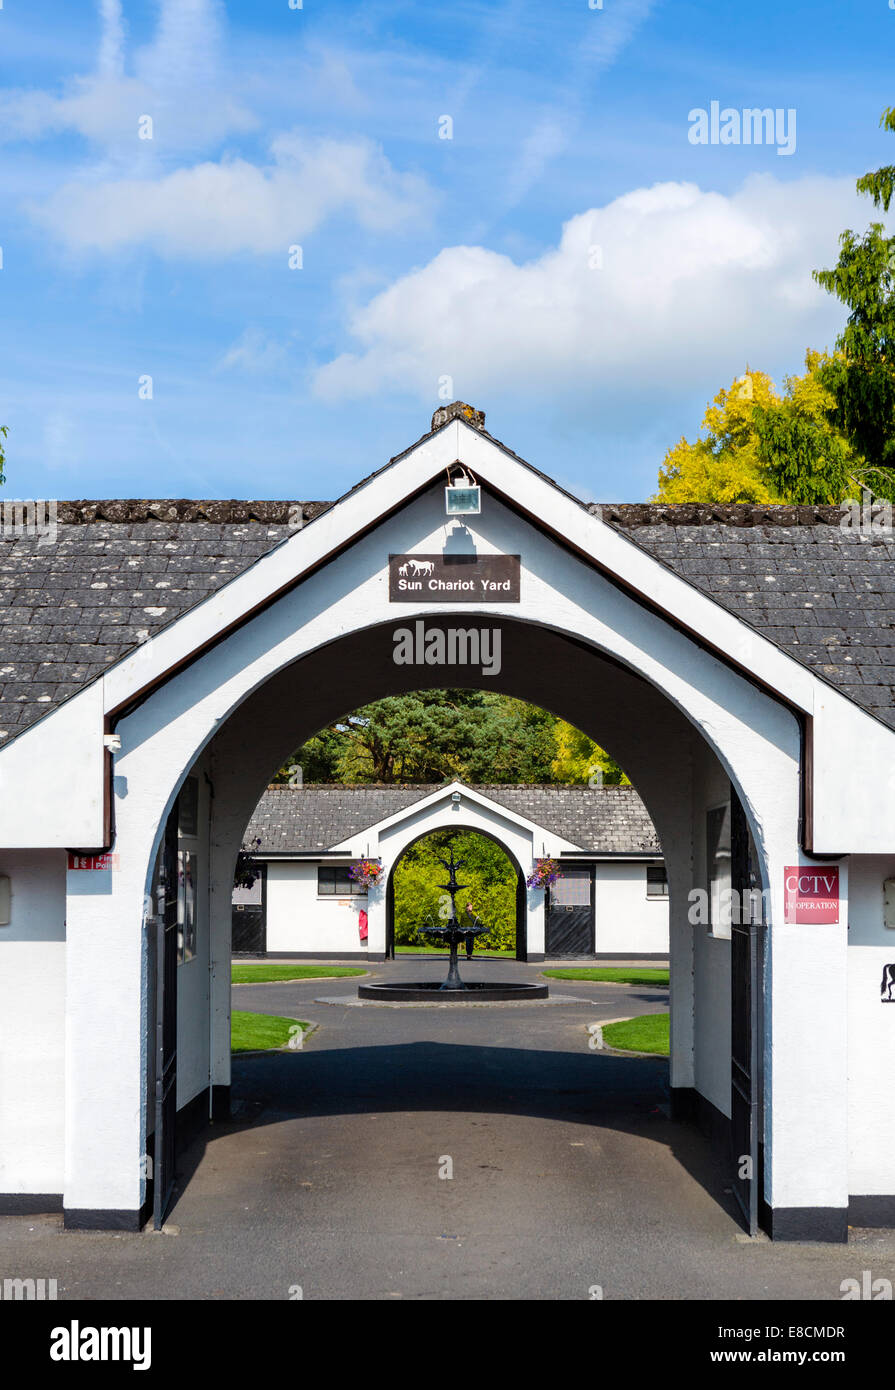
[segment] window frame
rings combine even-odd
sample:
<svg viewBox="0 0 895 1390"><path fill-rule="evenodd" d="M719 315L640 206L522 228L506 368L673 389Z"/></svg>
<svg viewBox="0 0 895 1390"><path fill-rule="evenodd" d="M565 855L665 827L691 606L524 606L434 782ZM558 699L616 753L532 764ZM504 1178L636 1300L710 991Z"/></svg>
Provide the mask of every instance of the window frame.
<svg viewBox="0 0 895 1390"><path fill-rule="evenodd" d="M662 901L667 902L669 898L669 890L667 868L664 863L646 865L646 898L651 901ZM662 876L661 882L662 890L658 892L651 892L650 873L661 872Z"/></svg>
<svg viewBox="0 0 895 1390"><path fill-rule="evenodd" d="M348 872L353 861L347 861L342 864L318 864L316 876L316 895L318 900L329 901L347 898L367 897L367 892L366 888L350 879ZM322 890L321 885L321 875L330 871L333 875L333 889ZM339 871L344 871L344 888L339 886Z"/></svg>

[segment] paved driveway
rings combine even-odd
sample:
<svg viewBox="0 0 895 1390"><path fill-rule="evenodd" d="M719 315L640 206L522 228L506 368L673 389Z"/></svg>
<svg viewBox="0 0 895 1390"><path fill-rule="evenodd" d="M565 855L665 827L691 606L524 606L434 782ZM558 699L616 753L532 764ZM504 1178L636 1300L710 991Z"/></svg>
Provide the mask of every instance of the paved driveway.
<svg viewBox="0 0 895 1390"><path fill-rule="evenodd" d="M586 1026L591 1021L668 1007L664 992L557 983L569 1003L434 1008L351 1007L351 981L237 987L234 1006L312 1019L320 1026L301 1050L238 1059L234 1066L234 1120L211 1129L187 1152L169 1234L116 1235L63 1232L59 1217L0 1220L0 1255L4 1266L59 1279L60 1297L289 1299L301 1287L304 1299L587 1299L598 1285L605 1299L809 1298L839 1300L841 1281L866 1269L895 1281L895 1239L887 1233L855 1232L849 1248L744 1242L723 1169L697 1133L667 1117L667 1063L591 1051ZM444 966L417 960L378 968L376 974L433 975ZM484 962L467 967L476 974L509 968ZM510 964L513 977L538 970ZM315 1003L342 995L345 1004Z"/></svg>
<svg viewBox="0 0 895 1390"><path fill-rule="evenodd" d="M292 1016L296 1003L311 1010L318 998L341 998L361 1012L356 1000L358 977L340 979L295 981L284 984L240 985L233 989L233 1008ZM551 994L565 1000L580 1000L582 1007L591 1005L594 1020L669 1010L668 987L639 987L565 980L549 980ZM461 956L460 966L461 976L469 981L506 979L542 982L542 971L568 965L580 968L582 962L549 962L546 966L525 964L514 961L466 959ZM372 966L364 982L372 982L443 979L447 972L447 958L401 957L394 961ZM516 1016L538 1017L546 1009L553 1015L559 1003L536 1004L528 1006L514 1003L500 1007ZM400 1027L395 1018L408 1019L408 1005L387 1010L392 1019L387 1028ZM329 1015L318 1006L314 1017L324 1021ZM471 1013L468 1005L453 1005L454 1009L462 1009L464 1016ZM647 969L662 968L664 962L648 962ZM432 1011L427 1004L410 1012ZM572 1011L577 1023L584 1021L576 1009ZM363 1005L364 1010L383 1007ZM632 963L638 969L644 968L642 964ZM624 964L612 962L613 967Z"/></svg>

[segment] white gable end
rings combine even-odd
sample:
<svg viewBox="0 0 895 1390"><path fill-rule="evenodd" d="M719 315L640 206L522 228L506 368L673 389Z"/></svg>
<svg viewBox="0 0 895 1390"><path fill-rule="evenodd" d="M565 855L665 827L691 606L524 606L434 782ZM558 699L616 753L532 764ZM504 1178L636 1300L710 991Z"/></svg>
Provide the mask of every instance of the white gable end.
<svg viewBox="0 0 895 1390"><path fill-rule="evenodd" d="M121 757L163 723L182 731L183 766L250 692L288 665L324 645L382 623L397 628L429 614L449 622L452 606L431 602L389 603L388 555L442 550L448 529L443 506L444 470L459 458L473 470L486 492L483 512L472 527L478 553L521 555L522 602L466 603L456 613L517 620L568 633L626 665L661 690L716 744L720 733L745 746L753 730L797 761L787 712L762 695L762 688L815 722L812 741L814 769L837 765L836 785L814 776L812 849L829 853L884 849L885 827L895 822L895 777L866 781L869 767L895 766L895 735L751 628L591 514L551 483L464 422L454 420L344 497L341 501L107 672L98 683L102 701L84 691L0 752L0 775L44 785L75 759L79 769L60 815L47 817L42 797L6 800L0 811L0 836L9 844L86 845L102 843L104 719L127 731ZM852 763L838 756L844 741L866 751ZM537 653L537 627L532 628L532 653Z"/></svg>
<svg viewBox="0 0 895 1390"><path fill-rule="evenodd" d="M455 781L373 825L352 835L332 846L332 850L344 850L355 857L378 854L380 842L400 835L409 829L411 839L423 833L428 825L433 829L470 828L500 831L507 828L531 840L534 853L547 857L581 850L580 846L553 831L515 813L462 782ZM455 794L461 799L456 803L453 798Z"/></svg>

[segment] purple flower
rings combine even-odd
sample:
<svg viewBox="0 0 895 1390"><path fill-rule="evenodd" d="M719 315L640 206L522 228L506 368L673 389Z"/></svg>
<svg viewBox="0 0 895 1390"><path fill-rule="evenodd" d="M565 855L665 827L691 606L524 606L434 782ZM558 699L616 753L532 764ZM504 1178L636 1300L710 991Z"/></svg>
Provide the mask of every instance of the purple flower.
<svg viewBox="0 0 895 1390"><path fill-rule="evenodd" d="M548 886L554 882L559 875L559 866L554 859L537 859L531 874L526 881L528 887L539 888Z"/></svg>

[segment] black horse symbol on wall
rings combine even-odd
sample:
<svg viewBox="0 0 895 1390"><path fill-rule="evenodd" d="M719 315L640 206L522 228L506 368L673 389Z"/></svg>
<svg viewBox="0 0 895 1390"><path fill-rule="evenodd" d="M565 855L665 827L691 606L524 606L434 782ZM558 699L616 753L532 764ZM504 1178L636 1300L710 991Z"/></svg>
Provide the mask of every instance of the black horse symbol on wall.
<svg viewBox="0 0 895 1390"><path fill-rule="evenodd" d="M881 1002L895 1002L895 964L888 964L883 966L883 972L881 986Z"/></svg>

